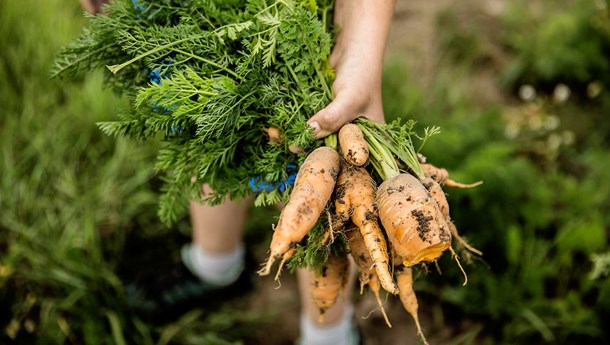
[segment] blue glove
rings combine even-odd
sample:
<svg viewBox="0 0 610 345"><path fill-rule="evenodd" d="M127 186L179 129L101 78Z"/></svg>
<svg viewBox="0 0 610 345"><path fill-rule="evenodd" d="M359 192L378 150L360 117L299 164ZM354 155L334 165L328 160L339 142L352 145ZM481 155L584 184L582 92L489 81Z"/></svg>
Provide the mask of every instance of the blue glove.
<svg viewBox="0 0 610 345"><path fill-rule="evenodd" d="M148 82L154 83L158 85L162 85L162 80L166 77L162 77L159 70L150 70L147 76ZM174 104L171 109L166 107L162 107L156 102L151 103L154 112L158 112L167 113L171 113L172 109L176 109L176 105ZM182 134L183 130L181 125L178 124L173 126L171 130L172 134ZM163 64L165 69L170 69L173 62L162 59L160 64ZM135 7L135 1L131 1L134 2Z"/></svg>
<svg viewBox="0 0 610 345"><path fill-rule="evenodd" d="M295 182L297 174L297 166L294 164L288 164L286 167L286 171L291 174L285 180L274 183L270 183L265 181L261 181L262 177L261 175L252 178L249 182L250 187L253 192L259 192L263 191L270 192L277 189L281 192L283 192L291 185Z"/></svg>
<svg viewBox="0 0 610 345"><path fill-rule="evenodd" d="M132 1L133 8L140 11L144 11L146 9L144 5L140 5L137 0L132 0L131 3Z"/></svg>

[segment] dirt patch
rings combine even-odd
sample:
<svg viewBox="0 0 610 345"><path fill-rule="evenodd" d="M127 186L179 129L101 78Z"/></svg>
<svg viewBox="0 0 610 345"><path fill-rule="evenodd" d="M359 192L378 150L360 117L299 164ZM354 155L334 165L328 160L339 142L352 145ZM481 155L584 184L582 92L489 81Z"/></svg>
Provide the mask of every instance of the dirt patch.
<svg viewBox="0 0 610 345"><path fill-rule="evenodd" d="M452 2L447 0L437 0L433 1L397 1L392 25L386 49L386 58L403 63L409 71L415 72L410 76L415 79L416 83L426 87L432 84L437 69L438 55L438 34L436 24L436 19L440 13L448 8Z"/></svg>

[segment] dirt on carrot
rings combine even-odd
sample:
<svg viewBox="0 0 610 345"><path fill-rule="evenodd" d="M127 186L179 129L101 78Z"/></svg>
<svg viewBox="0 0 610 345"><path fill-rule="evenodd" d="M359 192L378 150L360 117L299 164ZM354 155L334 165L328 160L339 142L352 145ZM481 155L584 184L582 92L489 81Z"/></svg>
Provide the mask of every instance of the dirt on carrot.
<svg viewBox="0 0 610 345"><path fill-rule="evenodd" d="M340 148L346 161L355 166L362 166L367 162L369 155L369 150L368 145L360 128L355 124L350 123L343 126L339 131L338 135Z"/></svg>
<svg viewBox="0 0 610 345"><path fill-rule="evenodd" d="M394 295L398 292L389 270L389 260L387 248L387 242L381 229L378 222L378 212L375 205L376 184L365 168L352 166L348 164L342 164L341 171L337 180L337 194L343 195L342 201L344 204L336 200L334 206L344 208L347 204L349 207L350 220L358 227L363 238L366 247L372 259L374 266L383 288Z"/></svg>
<svg viewBox="0 0 610 345"><path fill-rule="evenodd" d="M449 230L454 240L455 240L463 247L469 252L473 253L480 256L482 255L482 252L477 249L473 247L464 239L459 235L457 228L451 219L450 215L449 204L447 200L446 195L439 183L431 177L427 177L421 181L423 186L427 189L430 195L434 200L437 204L447 223L449 227Z"/></svg>
<svg viewBox="0 0 610 345"><path fill-rule="evenodd" d="M333 255L331 254L320 272L313 270L309 270L312 276L311 283L311 298L318 309L320 314L320 323L323 319L325 312L335 304L341 292L345 287L347 283L349 275L349 261L347 255Z"/></svg>
<svg viewBox="0 0 610 345"><path fill-rule="evenodd" d="M451 244L451 234L446 220L435 201L418 179L409 174L403 173L383 182L379 187L377 193L377 202L379 209L379 216L393 247L402 258L405 265L409 267L422 262L435 261Z"/></svg>

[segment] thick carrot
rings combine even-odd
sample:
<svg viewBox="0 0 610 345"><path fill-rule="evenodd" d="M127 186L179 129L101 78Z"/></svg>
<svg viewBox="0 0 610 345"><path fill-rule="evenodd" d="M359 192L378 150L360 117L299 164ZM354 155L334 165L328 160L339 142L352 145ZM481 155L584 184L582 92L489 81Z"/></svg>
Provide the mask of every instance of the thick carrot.
<svg viewBox="0 0 610 345"><path fill-rule="evenodd" d="M283 263L287 260L286 256L294 253L291 249L304 238L317 222L320 215L323 211L334 189L339 167L340 156L334 149L327 147L319 147L308 156L298 172L290 199L282 211L271 241L269 258L262 269L257 272L261 275L268 275L275 260L283 256Z"/></svg>
<svg viewBox="0 0 610 345"><path fill-rule="evenodd" d="M482 255L482 252L472 246L458 234L457 228L451 220L449 212L449 205L445 194L440 185L431 177L427 177L421 181L423 185L428 191L432 198L435 200L449 227L449 231L451 232L453 239L457 240L463 247L472 252L478 255Z"/></svg>
<svg viewBox="0 0 610 345"><path fill-rule="evenodd" d="M324 265L321 272L310 270L311 278L311 297L314 303L319 310L320 316L320 322L323 321L324 313L335 304L340 293L346 285L349 275L349 261L347 255L330 255L327 261Z"/></svg>
<svg viewBox="0 0 610 345"><path fill-rule="evenodd" d="M340 148L346 161L355 166L362 166L367 162L369 155L369 150L368 145L360 128L356 124L350 123L343 126L339 131L338 135Z"/></svg>
<svg viewBox="0 0 610 345"><path fill-rule="evenodd" d="M336 195L340 196L335 201L335 207L344 207L348 204L349 210L350 218L355 225L359 228L364 240L365 245L373 261L376 272L384 289L393 294L398 292L396 285L393 280L389 270L389 260L386 240L380 227L378 221L378 214L375 202L376 184L365 168L352 166L348 164L342 164L341 171L337 180Z"/></svg>
<svg viewBox="0 0 610 345"><path fill-rule="evenodd" d="M377 193L377 202L379 209L379 217L394 248L403 260L403 264L409 267L421 262L432 261L436 260L451 245L451 234L447 223L437 204L419 180L410 174L403 173L395 176L383 182L379 187Z"/></svg>
<svg viewBox="0 0 610 345"><path fill-rule="evenodd" d="M357 228L354 226L346 228L344 232L348 240L348 245L352 256L359 270L360 291L362 294L364 286L368 284L370 289L374 295L388 327L392 327L384 308L383 303L380 297L380 284L379 279L373 267L374 264L368 252L364 243L364 239Z"/></svg>
<svg viewBox="0 0 610 345"><path fill-rule="evenodd" d="M449 206L448 201L447 201L445 193L439 183L430 177L425 177L421 182L423 186L427 189L430 195L434 200L437 204L446 221L450 221Z"/></svg>
<svg viewBox="0 0 610 345"><path fill-rule="evenodd" d="M422 331L418 315L418 302L413 287L412 269L403 265L399 265L395 267L395 274L399 290L399 297L404 308L413 318L415 322L418 334L425 345L429 344L428 343Z"/></svg>

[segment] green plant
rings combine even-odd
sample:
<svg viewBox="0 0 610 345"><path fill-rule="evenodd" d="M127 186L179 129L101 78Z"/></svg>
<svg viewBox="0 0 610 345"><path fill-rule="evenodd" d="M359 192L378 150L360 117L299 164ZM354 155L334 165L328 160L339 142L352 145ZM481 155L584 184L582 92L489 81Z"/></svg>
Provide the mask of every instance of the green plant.
<svg viewBox="0 0 610 345"><path fill-rule="evenodd" d="M305 155L297 156L290 152L289 146L302 147L306 154L322 143L314 140L305 123L310 116L330 102L333 73L328 64L332 38L331 17L332 1L275 1L253 0L245 2L210 1L185 3L180 1L114 1L106 9L108 15L91 17L89 28L59 55L54 74L61 75L98 68L106 69L106 84L129 96L131 106L120 119L101 123L100 128L108 135L135 138L142 141L158 138L162 141L157 157L157 170L165 173L163 192L160 203L160 218L169 224L185 213L187 197L200 198L201 185L208 183L215 191L203 197L206 203L220 203L226 194L238 199L252 192L250 181L258 176L260 181L274 185L286 180L288 176L286 165L303 162ZM285 191L262 189L256 203L265 205L288 199ZM280 143L270 142L263 133L268 126L281 129L283 139Z"/></svg>
<svg viewBox="0 0 610 345"><path fill-rule="evenodd" d="M503 19L506 29L503 39L508 48L515 54L515 58L504 74L504 83L515 89L524 84L530 84L549 95L560 82L567 85L582 98L596 97L595 83L601 83L605 92L610 84L609 74L610 68L607 57L610 52L610 32L607 27L610 20L607 1L578 1L565 2L559 6L554 2L529 3L525 2L513 2Z"/></svg>

